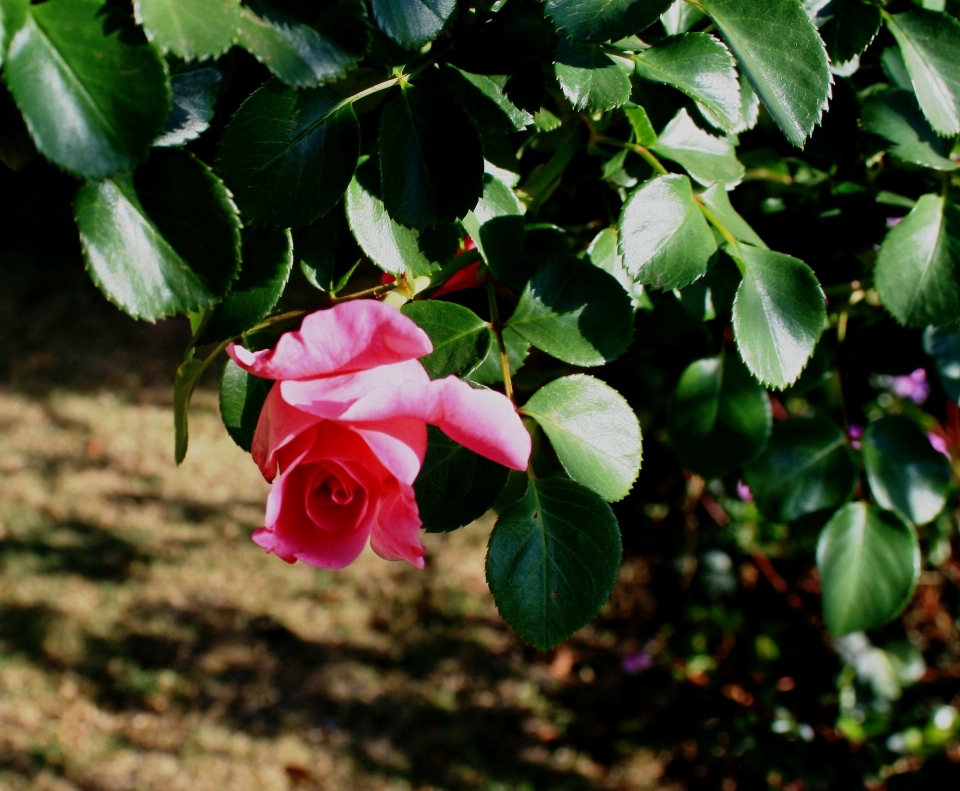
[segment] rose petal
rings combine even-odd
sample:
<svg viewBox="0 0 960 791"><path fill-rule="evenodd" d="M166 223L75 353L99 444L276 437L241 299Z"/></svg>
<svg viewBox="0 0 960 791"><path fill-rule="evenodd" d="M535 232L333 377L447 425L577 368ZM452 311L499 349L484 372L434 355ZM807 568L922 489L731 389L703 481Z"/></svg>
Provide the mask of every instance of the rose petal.
<svg viewBox="0 0 960 791"><path fill-rule="evenodd" d="M312 313L305 318L299 331L284 333L274 349L254 352L231 343L226 351L238 365L254 375L269 379L295 380L336 373L340 374L374 368L421 357L433 351L432 343L426 333L394 307L374 300L358 300L340 303L330 308Z"/></svg>
<svg viewBox="0 0 960 791"><path fill-rule="evenodd" d="M393 486L382 491L379 500L379 513L370 535L371 548L381 557L388 560L406 560L423 570L425 549L419 539L419 531L422 523L419 517L418 508L412 487L394 482Z"/></svg>
<svg viewBox="0 0 960 791"><path fill-rule="evenodd" d="M294 440L321 422L323 418L292 407L282 398L280 386L275 386L270 390L262 408L251 446L251 454L265 479L270 483L276 477L278 463L277 454Z"/></svg>
<svg viewBox="0 0 960 791"><path fill-rule="evenodd" d="M412 484L419 473L426 453L427 441L426 424L421 421L409 419L394 419L380 423L364 423L353 426L354 430L365 439L372 451L388 471L402 483Z"/></svg>

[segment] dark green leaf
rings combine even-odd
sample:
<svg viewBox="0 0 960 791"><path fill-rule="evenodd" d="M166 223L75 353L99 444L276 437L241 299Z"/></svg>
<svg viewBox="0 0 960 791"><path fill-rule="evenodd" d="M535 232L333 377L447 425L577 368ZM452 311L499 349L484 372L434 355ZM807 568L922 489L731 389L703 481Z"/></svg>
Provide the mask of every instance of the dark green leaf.
<svg viewBox="0 0 960 791"><path fill-rule="evenodd" d="M188 416L190 400L198 382L207 367L203 360L196 359L191 357L183 362L177 370L175 379L173 404L175 439L175 461L178 466L184 461L187 452L189 437Z"/></svg>
<svg viewBox="0 0 960 791"><path fill-rule="evenodd" d="M933 448L925 433L912 421L902 416L889 416L869 425L863 436L863 457L870 486L878 504L901 515L915 524L924 524L935 518L944 507L952 474L949 460Z"/></svg>
<svg viewBox="0 0 960 791"><path fill-rule="evenodd" d="M447 71L447 83L452 94L460 103L469 116L478 127L494 132L507 133L521 131L534 122L533 115L517 107L504 93L507 76L490 76L475 74L450 66Z"/></svg>
<svg viewBox="0 0 960 791"><path fill-rule="evenodd" d="M201 310L219 301L227 292L240 266L240 222L228 193L216 176L195 157L179 150L159 149L133 174L120 174L108 180L83 185L76 200L75 210L88 270L107 298L134 317L152 321L167 316Z"/></svg>
<svg viewBox="0 0 960 791"><path fill-rule="evenodd" d="M559 359L574 365L589 366L601 365L621 355L629 345L632 338L633 315L628 297L619 283L610 275L579 259L569 258L547 265L530 280L508 325L536 347Z"/></svg>
<svg viewBox="0 0 960 791"><path fill-rule="evenodd" d="M891 154L904 161L940 170L956 170L960 165L949 158L952 141L939 137L926 120L913 93L895 88L887 88L875 91L864 100L861 106L861 124L864 130L882 137L892 144L889 150Z"/></svg>
<svg viewBox="0 0 960 791"><path fill-rule="evenodd" d="M857 482L857 469L853 455L839 426L820 418L794 419L775 424L766 450L744 470L744 478L754 495L761 512L774 521L789 522L808 514L838 507L852 496Z"/></svg>
<svg viewBox="0 0 960 791"><path fill-rule="evenodd" d="M414 483L419 514L424 528L428 533L449 532L469 524L483 516L493 506L506 484L510 470L457 444L433 426L428 426L428 441L426 457L420 473Z"/></svg>
<svg viewBox="0 0 960 791"><path fill-rule="evenodd" d="M455 0L372 0L373 12L379 26L389 37L406 49L415 49L436 38L455 12L457 4Z"/></svg>
<svg viewBox="0 0 960 791"><path fill-rule="evenodd" d="M237 35L240 24L240 0L134 0L134 8L137 19L143 27L148 37L162 50L186 59L217 57L231 48Z"/></svg>
<svg viewBox="0 0 960 791"><path fill-rule="evenodd" d="M636 414L624 398L610 386L593 377L580 374L555 380L538 390L519 411L534 418L543 429L564 468L571 477L610 502L621 500L628 494L639 474L642 456L641 430Z"/></svg>
<svg viewBox="0 0 960 791"><path fill-rule="evenodd" d="M935 360L941 383L947 396L956 403L960 403L960 327L955 324L945 327L928 327L924 334L924 350Z"/></svg>
<svg viewBox="0 0 960 791"><path fill-rule="evenodd" d="M929 194L921 197L907 216L887 234L877 258L875 273L877 290L884 304L902 325L914 327L948 324L960 320L960 209L939 195Z"/></svg>
<svg viewBox="0 0 960 791"><path fill-rule="evenodd" d="M650 146L656 141L657 136L649 117L645 109L639 106L633 107L627 106L623 111L632 127L637 143L644 146Z"/></svg>
<svg viewBox="0 0 960 791"><path fill-rule="evenodd" d="M294 234L295 255L306 278L316 288L323 291L331 291L334 284L333 280L336 263L337 239L341 219L337 213L329 213L310 225L297 230Z"/></svg>
<svg viewBox="0 0 960 791"><path fill-rule="evenodd" d="M26 21L28 9L31 4L31 0L0 0L0 64L1 66L6 56L9 45L13 37Z"/></svg>
<svg viewBox="0 0 960 791"><path fill-rule="evenodd" d="M732 235L740 241L756 247L767 248L767 246L755 231L731 205L728 191L719 183L702 192L699 197L707 207Z"/></svg>
<svg viewBox="0 0 960 791"><path fill-rule="evenodd" d="M921 107L934 129L942 135L956 136L960 131L960 22L946 14L920 9L916 9L887 17L887 24L900 46L901 53Z"/></svg>
<svg viewBox="0 0 960 791"><path fill-rule="evenodd" d="M239 29L238 43L266 65L275 76L287 84L296 87L318 86L342 77L360 61L369 47L369 33L362 4L356 0L340 0L326 4L321 12L309 15L309 23L287 15L271 5L260 0L244 0Z"/></svg>
<svg viewBox="0 0 960 791"><path fill-rule="evenodd" d="M636 189L624 204L619 222L620 234L620 249L627 272L641 283L658 288L682 288L705 274L711 258L718 250L715 238L694 198L689 178L679 175L657 176Z"/></svg>
<svg viewBox="0 0 960 791"><path fill-rule="evenodd" d="M214 114L216 102L219 96L223 79L221 72L215 65L208 64L183 64L171 69L171 81L173 105L164 133L153 143L157 146L179 146L200 136L209 126Z"/></svg>
<svg viewBox="0 0 960 791"><path fill-rule="evenodd" d="M685 0L675 0L669 8L661 14L661 21L668 35L675 35L687 32L691 27L705 17L702 11Z"/></svg>
<svg viewBox="0 0 960 791"><path fill-rule="evenodd" d="M792 144L801 147L819 121L830 94L830 76L824 43L798 0L701 0L698 6L711 17L739 63L740 68L775 121Z"/></svg>
<svg viewBox="0 0 960 791"><path fill-rule="evenodd" d="M460 219L475 207L483 191L483 152L479 136L463 109L439 91L407 84L400 94L384 108L381 118L379 136L382 196L389 215L403 225L421 229L433 226L438 222Z"/></svg>
<svg viewBox="0 0 960 791"><path fill-rule="evenodd" d="M171 108L164 65L159 55L123 13L99 0L50 0L39 5L29 5L22 26L10 46L4 76L40 152L63 168L86 178L102 178L131 169L145 157L154 139L162 132Z"/></svg>
<svg viewBox="0 0 960 791"><path fill-rule="evenodd" d="M557 29L573 39L597 42L620 39L643 30L653 24L670 5L672 0L546 0L545 10Z"/></svg>
<svg viewBox="0 0 960 791"><path fill-rule="evenodd" d="M640 51L636 57L636 73L645 79L672 85L706 107L720 123L720 127L730 133L740 126L741 118L741 94L734 61L726 47L711 35L700 33L688 33L663 39L651 48Z"/></svg>
<svg viewBox="0 0 960 791"><path fill-rule="evenodd" d="M884 73L893 85L903 90L913 92L914 88L900 49L898 46L892 46L884 49L881 58L881 62Z"/></svg>
<svg viewBox="0 0 960 791"><path fill-rule="evenodd" d="M336 205L353 176L359 156L359 125L351 104L342 102L340 96L329 88L294 90L272 79L252 94L232 118L224 133L217 156L216 168L233 193L244 217L260 223L290 228L305 225Z"/></svg>
<svg viewBox="0 0 960 791"><path fill-rule="evenodd" d="M276 306L290 276L293 262L293 250L291 234L288 230L274 229L245 228L242 234L242 266L240 275L221 304L216 306L204 329L201 343L218 342L238 335L250 329L267 317Z"/></svg>
<svg viewBox="0 0 960 791"><path fill-rule="evenodd" d="M540 479L531 481L524 497L502 513L491 535L486 562L487 581L501 616L525 640L542 651L552 648L588 623L599 611L610 595L618 575L622 551L619 526L611 509L599 496L576 482L562 479Z"/></svg>
<svg viewBox="0 0 960 791"><path fill-rule="evenodd" d="M817 563L821 580L824 616L828 630L835 637L882 626L897 616L912 597L920 571L920 551L915 531L893 513L860 502L849 504L837 512L823 530L817 547Z"/></svg>
<svg viewBox="0 0 960 791"><path fill-rule="evenodd" d="M707 479L718 478L732 472L753 459L765 449L772 427L771 410L767 394L735 355L720 355L699 360L689 365L678 383L669 412L669 427L671 444L685 467Z"/></svg>
<svg viewBox="0 0 960 791"><path fill-rule="evenodd" d="M733 306L733 322L734 334L740 354L749 369L763 384L780 389L796 381L811 355L823 329L826 316L825 297L816 276L804 262L790 256L746 245L740 245L733 255L739 255L744 266L744 275Z"/></svg>
<svg viewBox="0 0 960 791"><path fill-rule="evenodd" d="M733 139L714 136L698 127L685 109L681 109L660 134L657 141L649 147L664 157L680 164L692 178L706 186L718 183L730 189L740 183L745 173L744 166L737 160Z"/></svg>
<svg viewBox="0 0 960 791"><path fill-rule="evenodd" d="M432 379L453 375L467 375L477 367L489 352L491 338L487 323L466 307L450 302L427 300L407 303L401 311L425 331L433 343L434 351L420 360Z"/></svg>
<svg viewBox="0 0 960 791"><path fill-rule="evenodd" d="M488 330L490 337L490 345L488 353L480 365L469 374L466 378L478 384L494 384L503 381L503 370L498 345L492 330ZM517 332L508 327L503 330L502 334L511 374L516 374L523 364L529 352L531 344L520 336Z"/></svg>
<svg viewBox="0 0 960 791"><path fill-rule="evenodd" d="M857 0L848 0L834 4L832 16L820 27L821 36L824 40L833 64L845 64L861 54L873 40L879 29L881 21L880 9L875 5Z"/></svg>
<svg viewBox="0 0 960 791"><path fill-rule="evenodd" d="M632 305L636 309L643 298L643 286L636 283L626 270L619 250L618 231L614 226L601 230L591 242L587 250L587 256L594 265L612 275L623 287L631 299Z"/></svg>
<svg viewBox="0 0 960 791"><path fill-rule="evenodd" d="M563 93L577 110L601 111L619 107L629 99L631 91L630 79L621 66L613 60L598 46L577 42L563 37L557 46L555 66L555 73Z"/></svg>
<svg viewBox="0 0 960 791"><path fill-rule="evenodd" d="M467 214L463 221L463 226L474 241L495 278L502 281L510 281L512 272L523 270L524 263L521 259L524 244L525 228L523 205L508 186L487 173L484 177L483 194L475 209Z"/></svg>
<svg viewBox="0 0 960 791"><path fill-rule="evenodd" d="M221 380L219 400L221 416L227 431L236 444L244 450L250 452L253 438L263 405L274 381L259 378L243 370L231 360L227 360Z"/></svg>

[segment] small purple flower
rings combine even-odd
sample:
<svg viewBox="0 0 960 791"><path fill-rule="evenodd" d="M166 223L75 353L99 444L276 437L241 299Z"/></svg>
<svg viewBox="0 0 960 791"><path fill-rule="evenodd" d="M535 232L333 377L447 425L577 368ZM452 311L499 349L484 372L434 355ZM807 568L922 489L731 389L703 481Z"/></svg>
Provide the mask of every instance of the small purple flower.
<svg viewBox="0 0 960 791"><path fill-rule="evenodd" d="M886 224L888 229L892 229L898 225L903 221L904 217L890 217L886 218Z"/></svg>
<svg viewBox="0 0 960 791"><path fill-rule="evenodd" d="M890 387L893 394L901 398L908 398L918 405L925 402L930 392L930 385L927 379L926 370L919 368L908 375L893 377Z"/></svg>
<svg viewBox="0 0 960 791"><path fill-rule="evenodd" d="M855 449L861 449L861 441L864 431L864 426L857 424L851 424L848 429L848 435L851 447Z"/></svg>
<svg viewBox="0 0 960 791"><path fill-rule="evenodd" d="M753 501L753 495L748 485L741 480L737 485L737 496L743 501Z"/></svg>
<svg viewBox="0 0 960 791"><path fill-rule="evenodd" d="M633 675L648 669L653 665L653 656L645 651L642 651L637 653L629 654L622 659L621 666L623 672Z"/></svg>
<svg viewBox="0 0 960 791"><path fill-rule="evenodd" d="M928 432L927 436L932 447L938 452L950 459L950 455L947 446L946 440L941 436L932 432Z"/></svg>

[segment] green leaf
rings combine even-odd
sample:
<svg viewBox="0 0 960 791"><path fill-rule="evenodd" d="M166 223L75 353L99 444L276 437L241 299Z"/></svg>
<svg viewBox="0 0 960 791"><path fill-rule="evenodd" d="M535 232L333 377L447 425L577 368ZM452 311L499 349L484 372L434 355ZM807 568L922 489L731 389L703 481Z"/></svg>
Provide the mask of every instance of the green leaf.
<svg viewBox="0 0 960 791"><path fill-rule="evenodd" d="M928 194L921 197L907 216L886 235L877 258L875 273L876 288L885 306L902 325L913 327L948 324L960 320L960 209L938 195Z"/></svg>
<svg viewBox="0 0 960 791"><path fill-rule="evenodd" d="M733 329L739 351L748 368L764 384L779 390L796 381L810 357L823 329L826 316L825 297L816 276L807 264L790 256L742 244L733 254L741 257L744 275L737 292L733 308Z"/></svg>
<svg viewBox="0 0 960 791"><path fill-rule="evenodd" d="M789 522L808 514L839 507L852 496L857 482L857 469L853 455L839 426L820 418L789 420L775 424L766 450L744 469L744 479L749 486L762 513L774 521Z"/></svg>
<svg viewBox="0 0 960 791"><path fill-rule="evenodd" d="M520 411L534 419L543 428L564 468L570 477L592 490L609 502L619 501L628 494L639 474L642 457L641 429L636 414L624 398L607 384L591 376L580 374L557 379L538 390Z"/></svg>
<svg viewBox="0 0 960 791"><path fill-rule="evenodd" d="M620 249L627 272L641 283L661 289L683 288L705 274L711 258L717 251L716 240L694 198L690 181L685 175L666 175L653 178L635 190L623 205L620 221Z"/></svg>
<svg viewBox="0 0 960 791"><path fill-rule="evenodd" d="M546 0L545 11L557 29L573 39L597 42L620 39L639 32L652 25L671 4L672 0Z"/></svg>
<svg viewBox="0 0 960 791"><path fill-rule="evenodd" d="M414 483L417 503L423 527L427 533L449 532L469 524L483 516L494 504L507 483L510 470L459 445L433 426L427 426L428 440L426 456L420 473Z"/></svg>
<svg viewBox="0 0 960 791"><path fill-rule="evenodd" d="M31 0L0 0L0 64L1 66L6 56L9 45L13 37L26 22L28 9L31 4Z"/></svg>
<svg viewBox="0 0 960 791"><path fill-rule="evenodd" d="M848 504L834 515L821 534L817 549L817 562L821 581L824 616L828 631L835 637L882 626L896 617L904 608L912 597L920 571L920 551L915 531L895 514L858 502Z"/></svg>
<svg viewBox="0 0 960 791"><path fill-rule="evenodd" d="M567 258L548 265L535 274L522 293L520 301L508 325L536 347L567 363L584 366L597 366L614 359L624 352L632 341L633 315L628 296L612 276L579 259Z"/></svg>
<svg viewBox="0 0 960 791"><path fill-rule="evenodd" d="M753 246L767 249L767 246L755 231L731 205L728 191L720 184L716 184L701 193L699 197L707 207L733 235L738 240Z"/></svg>
<svg viewBox="0 0 960 791"><path fill-rule="evenodd" d="M185 151L159 148L134 174L119 174L111 179L82 185L74 205L88 272L110 301L134 317L151 321L171 315L198 311L219 301L226 294L240 266L240 222L227 190L206 165Z"/></svg>
<svg viewBox="0 0 960 791"><path fill-rule="evenodd" d="M949 158L952 141L939 137L926 120L913 93L895 88L880 88L868 96L861 105L861 124L864 131L880 136L892 144L888 150L896 157L910 163L945 171L957 169L960 165Z"/></svg>
<svg viewBox="0 0 960 791"><path fill-rule="evenodd" d="M903 90L913 92L914 88L900 49L897 45L885 48L881 56L881 63L884 73L893 85Z"/></svg>
<svg viewBox="0 0 960 791"><path fill-rule="evenodd" d="M925 524L935 518L944 507L952 475L949 459L934 449L924 432L912 421L902 416L888 416L869 425L862 438L863 457L870 486L878 504L895 512L917 525Z"/></svg>
<svg viewBox="0 0 960 791"><path fill-rule="evenodd" d="M626 270L619 250L618 231L616 227L608 227L599 232L589 245L587 251L587 256L594 265L613 276L623 287L631 299L632 306L636 309L643 298L644 287L636 283Z"/></svg>
<svg viewBox="0 0 960 791"><path fill-rule="evenodd" d="M379 186L376 160L369 160L359 168L347 190L345 202L347 220L354 237L365 254L381 269L392 274L408 273L412 277L429 274L436 267L420 248L418 231L404 227L391 218L378 194Z"/></svg>
<svg viewBox="0 0 960 791"><path fill-rule="evenodd" d="M381 180L383 201L391 217L403 225L421 229L433 226L438 222L460 219L475 207L483 191L484 160L480 138L465 112L458 104L437 90L408 85L382 111L379 133Z"/></svg>
<svg viewBox="0 0 960 791"><path fill-rule="evenodd" d="M695 361L683 372L669 409L669 428L671 444L685 467L707 479L718 478L728 474L757 457L765 448L772 429L771 407L766 393L736 356L724 354Z"/></svg>
<svg viewBox="0 0 960 791"><path fill-rule="evenodd" d="M725 46L711 35L700 33L688 33L663 39L651 48L641 51L635 56L637 74L644 79L672 85L706 107L720 123L720 128L732 133L741 123L741 101L740 88L733 58Z"/></svg>
<svg viewBox="0 0 960 791"><path fill-rule="evenodd" d="M245 451L250 452L253 438L263 405L274 382L257 377L241 368L231 360L228 360L222 375L219 394L220 413L226 430L235 443Z"/></svg>
<svg viewBox="0 0 960 791"><path fill-rule="evenodd" d="M310 225L299 229L293 234L295 255L306 278L316 288L323 291L332 291L337 254L337 238L341 219L338 213L329 213Z"/></svg>
<svg viewBox="0 0 960 791"><path fill-rule="evenodd" d="M288 230L276 229L245 228L242 234L242 266L239 277L221 304L216 306L204 329L201 343L212 343L234 337L250 329L268 316L276 306L287 283L292 269L293 259L292 237Z"/></svg>
<svg viewBox="0 0 960 791"><path fill-rule="evenodd" d="M503 381L503 370L498 345L492 330L488 330L490 337L490 344L489 351L480 365L466 376L469 381L479 384L494 384ZM502 334L511 374L516 374L523 364L529 353L531 344L511 328L505 327Z"/></svg>
<svg viewBox="0 0 960 791"><path fill-rule="evenodd" d="M175 461L178 466L184 461L187 452L189 437L188 416L190 400L200 378L207 368L205 361L192 358L187 359L178 367L175 378L173 403L175 440Z"/></svg>
<svg viewBox="0 0 960 791"><path fill-rule="evenodd" d="M599 47L589 44L580 43L563 37L556 48L555 74L564 94L577 110L600 111L609 110L623 105L630 98L631 86L629 77L620 66Z"/></svg>
<svg viewBox="0 0 960 791"><path fill-rule="evenodd" d="M433 40L439 35L456 10L456 0L371 0L374 15L380 28L394 41L406 49L416 49Z"/></svg>
<svg viewBox="0 0 960 791"><path fill-rule="evenodd" d="M154 141L154 145L166 147L182 145L199 137L209 126L215 111L215 105L220 94L223 81L223 76L217 67L209 63L181 64L171 68L171 82L173 106L163 134Z"/></svg>
<svg viewBox="0 0 960 791"><path fill-rule="evenodd" d="M681 165L693 179L706 186L719 183L730 189L739 184L745 174L744 166L736 159L735 145L733 139L716 137L698 127L685 108L680 110L660 134L657 141L649 147L664 157Z"/></svg>
<svg viewBox="0 0 960 791"><path fill-rule="evenodd" d="M244 0L241 12L238 43L257 58L279 79L292 87L313 87L338 79L356 66L366 53L370 42L370 34L362 4L356 0L336 0L325 5L322 11L310 13L307 22L290 16L259 0Z"/></svg>
<svg viewBox="0 0 960 791"><path fill-rule="evenodd" d="M483 194L474 210L467 214L462 224L476 244L478 249L497 280L510 281L512 272L522 271L524 264L522 257L525 236L524 207L511 189L507 185L490 175L485 173Z"/></svg>
<svg viewBox="0 0 960 791"><path fill-rule="evenodd" d="M941 383L947 396L956 403L960 403L960 326L955 324L945 327L928 327L924 334L924 351L935 360Z"/></svg>
<svg viewBox="0 0 960 791"><path fill-rule="evenodd" d="M772 117L792 144L801 148L819 121L830 95L830 74L824 44L812 22L798 0L700 0L698 6L711 17L736 58L742 72L747 78Z"/></svg>
<svg viewBox="0 0 960 791"><path fill-rule="evenodd" d="M490 350L491 338L487 323L468 308L449 302L428 300L406 303L401 311L426 332L433 344L434 351L420 360L430 377L436 379L451 375L467 375L478 366Z"/></svg>
<svg viewBox="0 0 960 791"><path fill-rule="evenodd" d="M5 79L39 151L62 168L88 179L104 178L118 172L130 170L146 156L154 139L162 132L170 111L170 99L163 60L123 13L99 0L53 0L28 7L22 26L11 43L5 68Z"/></svg>
<svg viewBox="0 0 960 791"><path fill-rule="evenodd" d="M240 25L240 0L134 0L134 8L137 20L143 27L148 37L162 50L186 59L217 57L229 50L237 36Z"/></svg>
<svg viewBox="0 0 960 791"><path fill-rule="evenodd" d="M661 21L668 35L675 35L684 33L703 18L704 14L700 9L684 0L675 0L669 8L661 14Z"/></svg>
<svg viewBox="0 0 960 791"><path fill-rule="evenodd" d="M252 94L232 118L224 133L217 156L216 167L233 194L245 218L255 222L283 227L296 227L308 224L337 203L350 182L358 162L360 141L359 124L351 104L342 102L340 96L329 88L294 90L272 79Z"/></svg>
<svg viewBox="0 0 960 791"><path fill-rule="evenodd" d="M525 640L542 651L549 650L592 620L609 597L618 576L622 551L619 527L610 506L594 493L576 482L562 479L539 479L531 481L524 497L502 513L491 535L486 561L486 578L501 616Z"/></svg>
<svg viewBox="0 0 960 791"><path fill-rule="evenodd" d="M820 33L826 45L827 50L834 64L845 64L861 54L873 40L879 29L881 21L881 10L875 5L857 0L848 0L844 2L836 3L831 16L820 28Z"/></svg>
<svg viewBox="0 0 960 791"><path fill-rule="evenodd" d="M887 24L900 46L901 53L921 107L934 129L942 135L955 136L960 133L960 22L946 14L919 9L886 17Z"/></svg>
<svg viewBox="0 0 960 791"><path fill-rule="evenodd" d="M510 133L524 130L528 126L533 123L534 117L526 111L519 108L505 95L504 88L508 77L499 75L489 76L467 72L450 65L446 71L447 84L452 94L477 126L491 132Z"/></svg>
<svg viewBox="0 0 960 791"><path fill-rule="evenodd" d="M656 141L657 136L651 121L645 109L639 106L633 107L627 106L623 111L632 127L637 143L644 146L650 146Z"/></svg>

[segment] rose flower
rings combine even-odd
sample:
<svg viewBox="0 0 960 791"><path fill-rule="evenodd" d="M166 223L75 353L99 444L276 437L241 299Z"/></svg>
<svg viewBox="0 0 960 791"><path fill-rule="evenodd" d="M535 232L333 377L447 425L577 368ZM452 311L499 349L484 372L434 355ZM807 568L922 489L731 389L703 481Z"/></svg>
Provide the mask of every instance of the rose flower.
<svg viewBox="0 0 960 791"><path fill-rule="evenodd" d="M231 344L227 351L236 363L254 375L278 381L265 400L253 441L252 454L266 480L275 483L267 499L265 527L254 532L253 541L290 563L300 560L322 568L342 568L355 560L369 540L374 551L387 560L405 559L422 569L424 549L418 537L421 522L412 485L423 463L427 444L427 423L437 426L453 440L494 461L517 470L525 469L531 449L530 437L508 398L491 390L477 390L454 376L431 381L418 359L434 350L427 334L395 308L370 299L340 303L305 317L300 330L283 335L274 349L256 352Z"/></svg>

